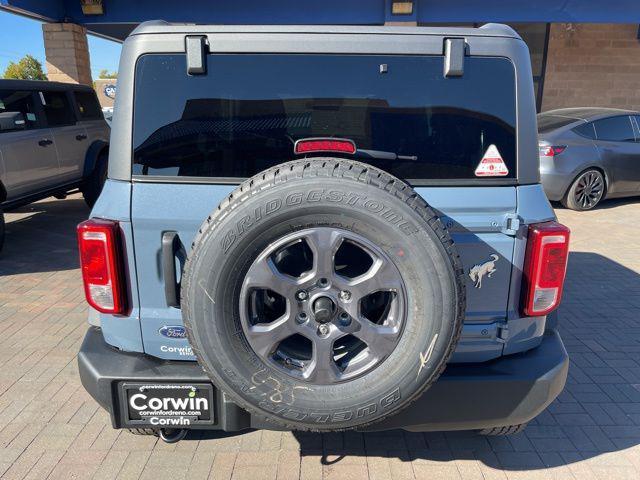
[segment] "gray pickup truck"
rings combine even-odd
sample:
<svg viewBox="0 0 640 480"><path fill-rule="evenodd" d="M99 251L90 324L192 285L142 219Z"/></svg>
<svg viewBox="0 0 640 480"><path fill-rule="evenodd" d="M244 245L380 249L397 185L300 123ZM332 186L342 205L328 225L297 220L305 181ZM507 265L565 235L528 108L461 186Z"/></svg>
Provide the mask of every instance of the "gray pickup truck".
<svg viewBox="0 0 640 480"><path fill-rule="evenodd" d="M77 227L82 270L91 323L77 359L83 386L111 415L113 426L177 441L190 429L238 430L256 428L322 431L406 429L416 431L474 429L490 435L518 432L563 390L569 361L557 329L556 309L560 303L568 254L569 230L557 221L540 184L536 115L528 48L511 28L497 24L474 28L242 26L201 26L154 22L140 25L123 44L108 179L89 219Z"/></svg>
<svg viewBox="0 0 640 480"><path fill-rule="evenodd" d="M110 129L104 119L95 93L91 87L53 82L14 80L0 80L0 250L4 239L4 211L51 196L62 196L79 188L90 206L94 204L106 179Z"/></svg>

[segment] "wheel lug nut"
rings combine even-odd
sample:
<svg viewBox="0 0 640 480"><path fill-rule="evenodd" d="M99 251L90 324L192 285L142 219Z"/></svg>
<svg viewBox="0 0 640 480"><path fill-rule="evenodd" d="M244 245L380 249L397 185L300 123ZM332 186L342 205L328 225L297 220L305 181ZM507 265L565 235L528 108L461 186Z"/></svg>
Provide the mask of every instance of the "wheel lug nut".
<svg viewBox="0 0 640 480"><path fill-rule="evenodd" d="M329 326L326 324L320 324L318 327L318 334L322 336L325 336L329 334L329 330L330 330Z"/></svg>
<svg viewBox="0 0 640 480"><path fill-rule="evenodd" d="M298 290L300 291L296 292L296 299L300 301L304 301L308 299L308 292L307 292L304 290Z"/></svg>
<svg viewBox="0 0 640 480"><path fill-rule="evenodd" d="M344 312L343 312L339 315L341 325L345 326L349 326L351 323L351 318L348 313Z"/></svg>
<svg viewBox="0 0 640 480"><path fill-rule="evenodd" d="M340 292L339 296L342 301L348 301L350 300L352 296L351 292L347 291L348 290L344 290Z"/></svg>
<svg viewBox="0 0 640 480"><path fill-rule="evenodd" d="M299 312L296 317L296 322L299 324L303 324L307 321L308 317L306 313L304 312Z"/></svg>

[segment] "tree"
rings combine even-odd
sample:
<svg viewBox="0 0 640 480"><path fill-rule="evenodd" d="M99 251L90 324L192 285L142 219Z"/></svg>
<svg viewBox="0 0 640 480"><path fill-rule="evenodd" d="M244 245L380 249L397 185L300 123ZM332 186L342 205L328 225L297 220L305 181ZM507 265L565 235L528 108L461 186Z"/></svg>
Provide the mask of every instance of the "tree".
<svg viewBox="0 0 640 480"><path fill-rule="evenodd" d="M99 78L102 79L116 79L118 75L117 72L110 72L106 69L104 69L99 72Z"/></svg>
<svg viewBox="0 0 640 480"><path fill-rule="evenodd" d="M27 54L16 63L10 61L4 73L4 78L7 79L42 80L48 80L42 68L42 64L35 58L31 55Z"/></svg>

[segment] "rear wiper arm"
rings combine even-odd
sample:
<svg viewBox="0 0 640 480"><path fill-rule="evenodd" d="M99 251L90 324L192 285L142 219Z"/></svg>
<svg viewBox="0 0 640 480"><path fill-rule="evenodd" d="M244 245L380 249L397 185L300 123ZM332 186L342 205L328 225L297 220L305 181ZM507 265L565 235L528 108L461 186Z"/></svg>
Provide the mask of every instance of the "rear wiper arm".
<svg viewBox="0 0 640 480"><path fill-rule="evenodd" d="M416 161L419 157L412 155L399 155L394 152L389 152L385 151L362 149L357 149L354 156L358 157L358 156L367 158L387 160L403 160Z"/></svg>

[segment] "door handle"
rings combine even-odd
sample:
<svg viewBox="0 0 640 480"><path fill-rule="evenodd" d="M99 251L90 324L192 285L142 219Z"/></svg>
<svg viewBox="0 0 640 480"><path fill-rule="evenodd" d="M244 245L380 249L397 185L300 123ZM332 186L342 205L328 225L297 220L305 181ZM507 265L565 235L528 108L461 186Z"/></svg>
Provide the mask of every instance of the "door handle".
<svg viewBox="0 0 640 480"><path fill-rule="evenodd" d="M44 138L46 139L41 139L38 143L39 146L44 147L45 147L52 144L53 142L52 140L48 139Z"/></svg>
<svg viewBox="0 0 640 480"><path fill-rule="evenodd" d="M77 141L81 141L87 139L87 135L83 134L79 134L75 137Z"/></svg>
<svg viewBox="0 0 640 480"><path fill-rule="evenodd" d="M161 241L161 260L164 283L165 297L167 306L172 307L180 307L179 285L177 277L176 264L176 258L181 246L179 237L177 232L172 231L163 233Z"/></svg>

